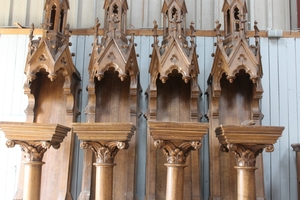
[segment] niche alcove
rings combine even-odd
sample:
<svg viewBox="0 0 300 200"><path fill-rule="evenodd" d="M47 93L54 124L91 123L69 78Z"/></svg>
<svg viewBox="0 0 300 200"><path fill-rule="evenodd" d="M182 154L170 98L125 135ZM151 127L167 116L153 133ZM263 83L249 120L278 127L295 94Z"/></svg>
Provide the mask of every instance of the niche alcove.
<svg viewBox="0 0 300 200"><path fill-rule="evenodd" d="M94 151L94 153L83 145L84 150L83 173L83 181L79 200L85 200L94 199L95 197L119 200L124 199L135 199L135 187L136 146L137 134L133 135L134 130L136 129L137 119L140 114L138 100L141 89L139 81L139 70L136 57L134 35L129 38L126 37L126 16L128 8L127 1L111 0L105 0L104 5L105 16L104 27L104 34L99 42L99 30L100 24L98 19L95 20L94 33L94 40L92 52L88 69L89 75L89 82L87 87L88 93L88 104L85 110L87 118L87 123L78 124L74 124L74 130L83 144L93 141L104 146L113 142L124 142L129 145L123 148L126 151L119 151L117 155L113 160L116 165L113 169L112 184L112 194L107 197L101 196L94 180L102 180L97 184L103 184L104 179L99 179L99 173L97 174L92 163L97 167L97 161L100 154ZM129 126L132 131L129 137L125 140L113 131L124 126ZM84 131L87 135L91 131L98 134L90 135L90 138L84 137ZM103 134L107 136L105 140L100 140L97 135ZM88 148L94 149L99 148L92 145ZM93 129L98 127L99 130Z"/></svg>
<svg viewBox="0 0 300 200"><path fill-rule="evenodd" d="M196 49L193 22L191 23L190 47L186 33L186 15L187 11L185 1L169 1L165 0L162 7L163 19L163 39L160 47L157 32L157 22L154 20L154 41L149 72L150 74L150 84L146 93L148 97L148 110L146 116L148 121L146 179L146 194L145 199L150 200L174 199L201 199L200 168L201 166L199 154L199 150L202 138L206 133L209 125L199 123L201 116L199 105L201 91L197 81L199 70ZM156 147L163 150L156 150Z"/></svg>
<svg viewBox="0 0 300 200"><path fill-rule="evenodd" d="M21 142L25 142L25 147L22 146L23 156L23 163L27 165L26 155L28 152L41 154L38 161L45 164L40 177L36 177L36 179L41 178L40 193L33 199L73 199L71 195L71 177L74 136L69 127L72 122L76 121L79 113L78 106L78 98L80 90L80 76L72 61L72 55L69 51L71 31L66 21L69 4L68 0L48 0L45 4L45 17L42 25L43 29L41 38L34 39L34 23L32 25L29 37L28 52L24 72L27 77L24 87L24 92L28 97L28 105L26 109L26 123L18 126L24 126L24 136ZM24 183L22 177L28 175L24 171L25 167L21 165L19 182L17 192L14 199L33 198L25 195L29 194L26 188L23 192L23 185L28 186L28 183ZM60 144L56 143L57 138L60 138ZM44 151L50 147L45 156ZM10 137L10 140L19 140ZM47 138L41 143L42 138ZM37 194L37 190L32 192Z"/></svg>
<svg viewBox="0 0 300 200"><path fill-rule="evenodd" d="M220 144L216 136L213 132L218 126L235 125L242 125L249 126L251 125L260 126L263 115L261 112L260 103L263 91L261 83L261 79L263 74L262 70L258 29L256 21L254 27L255 32L253 45L249 45L249 38L247 35L246 17L247 11L246 1L242 0L224 0L222 11L224 14L224 37L222 37L220 32L221 24L217 20L215 30L217 35L216 50L212 55L214 58L212 69L208 81L208 87L207 91L209 106L208 115L211 133L209 136L210 160L210 199L222 199L229 200L237 198L237 173L234 167L236 164L236 157L231 153L224 152L220 150ZM256 199L265 199L264 182L262 159L260 154L256 160L256 167L258 168L255 173L256 179Z"/></svg>

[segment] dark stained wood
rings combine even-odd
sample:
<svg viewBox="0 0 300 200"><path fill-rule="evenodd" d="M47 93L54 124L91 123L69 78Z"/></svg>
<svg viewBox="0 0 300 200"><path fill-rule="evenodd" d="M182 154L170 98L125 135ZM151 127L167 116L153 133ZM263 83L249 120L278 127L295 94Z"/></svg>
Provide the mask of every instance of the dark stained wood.
<svg viewBox="0 0 300 200"><path fill-rule="evenodd" d="M101 122L115 122L117 123L130 122L137 126L137 118L139 111L138 99L141 88L140 88L138 75L139 71L136 57L134 39L133 35L129 38L126 37L126 28L125 24L128 7L126 0L121 2L116 0L110 1L106 0L104 3L105 17L104 32L99 31L100 24L97 18L95 21L95 25L93 29L94 39L93 47L90 62L88 68L89 75L88 92L88 104L85 110L87 117L87 122L91 124ZM129 141L129 148L125 151L119 152L115 160L116 166L113 171L113 190L112 199L120 200L123 199L135 199L135 184L136 148L137 134ZM81 200L89 200L90 197L95 198L95 174L95 170L86 164L96 161L91 161L92 157L90 152L85 149L84 162L84 170L82 179L87 181L83 183L81 192L79 198ZM104 36L99 41L99 32Z"/></svg>
<svg viewBox="0 0 300 200"><path fill-rule="evenodd" d="M252 124L245 125L221 125L214 130L219 141L222 146L221 150L226 152L231 151L236 159L235 167L237 184L235 185L231 185L230 189L236 188L236 200L255 200L257 199L255 175L256 165L256 161L257 157L264 149L268 152L274 152L274 145L282 134L284 127L256 126ZM222 198L231 198L226 196Z"/></svg>
<svg viewBox="0 0 300 200"><path fill-rule="evenodd" d="M45 3L45 15L42 33L42 37L34 40L35 29L33 23L30 30L27 59L24 71L27 77L26 83L24 85L24 92L28 97L28 106L26 109L27 122L36 123L57 123L68 126L73 122L77 120L78 113L78 97L80 89L80 76L72 62L72 56L69 50L69 41L70 33L69 26L66 22L67 12L69 8L69 2L65 0L60 1L50 0ZM57 151L50 149L48 154L44 158L47 164L43 168L42 174L41 199L72 199L71 192L71 184L72 162L74 139L74 134L70 132L62 144L60 149ZM23 190L23 180L20 178L18 189L14 198L18 199L22 198ZM54 3L56 6L56 15L50 16ZM53 20L53 26L50 26L50 20ZM21 176L22 178L23 170L21 166ZM63 13L59 11L64 11L63 16L59 16Z"/></svg>
<svg viewBox="0 0 300 200"><path fill-rule="evenodd" d="M199 107L199 103L201 91L198 86L197 79L199 72L196 50L194 30L191 32L191 42L190 47L186 38L187 32L185 28L186 22L186 8L185 1L164 1L162 11L164 15L163 40L160 47L158 39L157 21L154 21L153 31L154 41L149 72L150 74L150 84L147 92L148 98L148 110L146 115L148 122L148 128L153 128L151 124L157 122L173 122L182 123L193 122L198 123L201 116ZM160 150L156 150L152 136L151 138L150 130L148 130L147 139L147 156L146 193L145 200L151 200L155 199L157 200L173 198L174 194L178 192L179 198L188 199L200 199L201 195L199 150L192 153L192 156L188 156L185 164L189 167L182 166L177 168L171 165L164 165L166 158ZM184 178L180 179L182 186L171 184L172 182L167 174L174 172L174 179L182 176L178 174L185 173ZM193 22L189 27L193 30ZM186 127L187 133L190 127ZM174 190L178 186L180 190Z"/></svg>
<svg viewBox="0 0 300 200"><path fill-rule="evenodd" d="M260 109L260 101L263 91L261 84L261 79L263 74L262 70L259 41L259 31L257 26L257 22L255 22L254 30L255 44L250 45L248 41L248 32L245 25L246 21L245 17L247 12L246 1L237 1L231 2L224 0L223 10L224 14L224 25L227 35L221 38L220 25L219 21L216 21L216 26L215 30L217 35L216 52L211 56L214 56L214 61L208 83L208 88L207 92L209 99L209 109L208 114L210 125L210 130L213 130L220 125L238 125L245 122L260 125L263 116ZM216 137L211 133L209 137L210 143L210 199L223 199L227 200L236 199L238 186L235 165L235 156L220 151L220 146ZM258 169L256 172L256 195L257 199L265 199L262 157L258 155L256 166Z"/></svg>

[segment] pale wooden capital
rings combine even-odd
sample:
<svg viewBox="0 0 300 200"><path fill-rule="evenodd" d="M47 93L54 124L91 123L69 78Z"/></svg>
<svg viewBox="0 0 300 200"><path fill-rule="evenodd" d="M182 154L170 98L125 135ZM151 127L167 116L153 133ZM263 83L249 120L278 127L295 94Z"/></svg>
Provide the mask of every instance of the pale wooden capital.
<svg viewBox="0 0 300 200"><path fill-rule="evenodd" d="M95 153L96 159L96 163L114 163L114 159L116 155L120 149L128 149L129 145L129 143L125 141L125 142L114 141L112 142L108 142L104 144L99 143L101 142L93 141L83 141L82 143L81 141L80 147L83 149L93 149L91 150Z"/></svg>

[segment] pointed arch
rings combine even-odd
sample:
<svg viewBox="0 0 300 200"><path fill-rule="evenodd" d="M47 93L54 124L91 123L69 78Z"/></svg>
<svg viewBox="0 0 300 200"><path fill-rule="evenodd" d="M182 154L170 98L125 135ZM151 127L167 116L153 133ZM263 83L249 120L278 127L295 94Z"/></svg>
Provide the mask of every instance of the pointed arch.
<svg viewBox="0 0 300 200"><path fill-rule="evenodd" d="M235 28L234 26L235 30L235 31L239 31L240 26L239 22L240 18L240 9L236 6L233 11L234 17L233 15L235 22Z"/></svg>
<svg viewBox="0 0 300 200"><path fill-rule="evenodd" d="M50 24L51 24L49 28L49 30L54 30L55 19L56 17L56 12L57 8L55 4L51 7L50 16Z"/></svg>

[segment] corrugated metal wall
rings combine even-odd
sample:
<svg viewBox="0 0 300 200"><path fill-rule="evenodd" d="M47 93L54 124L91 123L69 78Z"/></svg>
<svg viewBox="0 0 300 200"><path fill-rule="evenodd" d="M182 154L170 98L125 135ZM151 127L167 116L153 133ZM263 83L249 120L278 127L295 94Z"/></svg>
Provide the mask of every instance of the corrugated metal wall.
<svg viewBox="0 0 300 200"><path fill-rule="evenodd" d="M300 120L300 90L300 58L296 55L300 53L300 39L273 39L261 38L261 47L263 67L264 71L263 82L264 92L261 106L264 116L263 125L286 126L283 135L275 146L275 151L272 153L264 153L265 177L265 183L267 199L279 200L284 199L297 199L297 188L295 155L290 146L291 143L300 142L300 126L298 125ZM0 121L25 121L25 115L23 111L26 107L27 103L26 97L23 93L23 89L24 77L23 72L28 40L27 36L23 35L0 35L0 72ZM0 171L0 199L4 199L11 200L16 188L16 179L18 175L20 152L20 148L8 149L5 146L5 136L0 132L0 148L2 164ZM70 51L75 53L74 62L82 77L82 88L86 87L88 79L87 69L91 50L92 36L73 36L71 38L73 45ZM197 52L199 55L199 63L200 67L199 84L204 92L207 87L206 81L210 72L213 60L210 53L214 52L214 42L215 38L209 37L197 37ZM138 59L141 72L141 83L144 90L148 87L149 81L148 69L150 60L149 55L151 52L152 37L140 36L142 37L136 37L135 41L138 45L135 49L140 56ZM146 122L144 118L140 118L139 122L140 128L138 132L139 136L138 165L138 195L140 200L143 199L145 179L145 163L146 141ZM72 192L76 200L81 186L82 160L82 152L77 142L77 150L73 153L75 154ZM208 187L208 147L207 138L205 138L202 150L202 161L204 165L203 172L203 195L206 200L209 194ZM87 102L87 94L84 89L82 93L81 109L83 113ZM146 103L144 93L141 100L142 111L146 112ZM206 98L203 98L201 105L202 110L206 113L207 107ZM85 121L85 115L82 113L80 121Z"/></svg>
<svg viewBox="0 0 300 200"><path fill-rule="evenodd" d="M267 198L276 200L285 199L297 199L297 191L295 155L290 146L291 143L300 142L299 134L300 108L300 69L296 69L300 64L300 58L296 56L300 51L300 39L274 39L262 38L261 42L264 73L263 81L264 93L262 103L262 109L264 114L263 125L281 125L286 127L283 136L275 146L275 151L270 154L264 153L265 175L265 182ZM24 77L23 72L27 49L28 35L0 35L0 121L25 121L24 111L27 104L27 99L23 92ZM287 30L296 25L295 0L248 0L249 22L249 27L252 27L255 20L259 21L259 29L264 30L271 28ZM0 26L13 26L14 22L18 22L22 25L27 26L34 22L38 26L43 20L43 15L44 0L0 0ZM18 147L11 149L5 148L5 136L0 132L0 159L5 161L0 167L0 199L12 199L15 190L19 167L20 151ZM186 0L188 12L187 22L195 21L195 29L212 30L215 26L215 20L219 19L222 23L223 16L221 12L223 0ZM129 9L128 16L128 28L152 28L153 20L162 21L160 11L163 0L128 0ZM104 14L102 9L104 0L69 0L71 7L67 18L72 28L91 28L97 16L102 23ZM82 88L86 87L88 79L87 69L93 36L71 36L72 44L71 51L75 53L74 62L83 77ZM206 81L211 68L213 59L210 55L214 52L214 37L197 37L200 70L199 83L203 91L207 89ZM140 36L136 38L139 65L141 72L141 83L144 91L147 87L149 82L148 69L150 60L149 55L151 51L152 37ZM145 177L145 159L146 145L139 145L138 158L138 198L143 200ZM77 145L74 162L74 173L72 189L74 197L78 195L81 185L82 159L82 152ZM206 200L208 196L208 182L209 178L208 169L208 153L207 138L205 138L202 150L203 174L203 196ZM139 144L146 144L146 120L140 117ZM87 102L87 94L83 89L81 106L82 114ZM206 97L201 103L202 110L206 113L207 107ZM144 113L146 110L145 95L141 99L141 105ZM83 113L80 120L85 122L85 117Z"/></svg>
<svg viewBox="0 0 300 200"><path fill-rule="evenodd" d="M269 28L288 30L293 29L297 26L295 20L297 14L295 8L295 4L296 0L247 0L249 15L248 14L249 28L252 28L256 19L259 23L259 28L262 30L266 30ZM35 23L36 27L41 23L44 16L43 12L44 0L0 0L0 26L13 26L15 21L24 26L30 26L31 23ZM212 30L215 26L215 21L217 20L223 21L223 14L221 13L223 2L223 0L187 0L186 2L188 11L187 22L195 21L195 29ZM70 9L68 17L68 21L72 28L89 28L93 26L95 18L98 17L103 25L104 14L103 9L104 0L69 0L70 4ZM149 28L153 27L153 20L161 21L161 13L160 13L163 0L127 0L129 5L128 22L128 28Z"/></svg>

